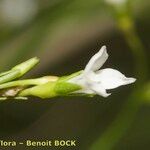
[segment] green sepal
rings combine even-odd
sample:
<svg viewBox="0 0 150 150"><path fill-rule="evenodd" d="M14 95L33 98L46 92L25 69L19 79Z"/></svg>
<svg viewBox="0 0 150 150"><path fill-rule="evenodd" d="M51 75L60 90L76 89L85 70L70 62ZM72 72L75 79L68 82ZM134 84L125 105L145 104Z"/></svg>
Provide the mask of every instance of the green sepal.
<svg viewBox="0 0 150 150"><path fill-rule="evenodd" d="M84 71L82 70L79 71L74 73L73 74L60 77L58 81L62 81L60 82L64 81L68 81L70 79L75 77L79 75Z"/></svg>
<svg viewBox="0 0 150 150"><path fill-rule="evenodd" d="M70 94L82 89L82 87L77 84L71 83L68 82L68 80L81 74L82 71L80 71L75 73L74 73L68 76L60 77L57 81L45 83L45 84L40 85L29 88L26 89L21 92L20 92L19 96L36 96L42 98L49 98L59 96L67 96L67 95L69 96Z"/></svg>
<svg viewBox="0 0 150 150"><path fill-rule="evenodd" d="M82 87L76 84L65 82L57 82L54 88L54 91L59 95L69 95L71 93L82 89Z"/></svg>
<svg viewBox="0 0 150 150"><path fill-rule="evenodd" d="M20 71L18 70L14 70L10 72L9 73L4 75L0 77L0 84L1 84L11 81L15 79L20 75Z"/></svg>
<svg viewBox="0 0 150 150"><path fill-rule="evenodd" d="M17 65L10 70L19 70L20 72L20 73L19 77L23 76L23 75L33 68L39 61L39 59L35 57L33 58L32 58L24 62Z"/></svg>
<svg viewBox="0 0 150 150"><path fill-rule="evenodd" d="M0 77L8 74L14 71L10 70L8 71L7 71L0 73Z"/></svg>
<svg viewBox="0 0 150 150"><path fill-rule="evenodd" d="M72 92L74 92L81 89L82 88L78 85L70 83L64 82L48 82L48 83L37 86L34 86L34 87L23 90L19 95L20 96L36 96L42 98L49 98L57 96L61 96L68 95Z"/></svg>
<svg viewBox="0 0 150 150"><path fill-rule="evenodd" d="M35 66L39 61L36 57L34 58L32 58L18 65L17 65L10 70L5 72L0 73L0 84L2 84L13 80L18 78L22 76Z"/></svg>
<svg viewBox="0 0 150 150"><path fill-rule="evenodd" d="M49 82L41 85L35 86L34 87L23 90L19 95L20 96L24 96L22 97L27 96L34 96L42 98L49 98L57 96L57 95L54 90L54 88L56 84L56 82Z"/></svg>

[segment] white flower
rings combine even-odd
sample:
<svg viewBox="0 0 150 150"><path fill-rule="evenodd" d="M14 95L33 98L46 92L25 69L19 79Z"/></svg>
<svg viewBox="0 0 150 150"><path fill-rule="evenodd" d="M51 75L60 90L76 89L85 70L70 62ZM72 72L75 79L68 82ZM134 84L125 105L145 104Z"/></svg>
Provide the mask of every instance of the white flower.
<svg viewBox="0 0 150 150"><path fill-rule="evenodd" d="M95 54L90 60L86 66L83 72L79 75L69 80L69 82L74 83L80 85L83 89L79 91L78 92L78 93L95 94L102 95L100 96L106 97L110 95L106 90L116 88L122 85L130 84L136 81L136 79L134 78L128 78L120 72L114 69L108 68L104 69L100 69L108 58L107 49L106 51L106 46L103 46L98 53Z"/></svg>

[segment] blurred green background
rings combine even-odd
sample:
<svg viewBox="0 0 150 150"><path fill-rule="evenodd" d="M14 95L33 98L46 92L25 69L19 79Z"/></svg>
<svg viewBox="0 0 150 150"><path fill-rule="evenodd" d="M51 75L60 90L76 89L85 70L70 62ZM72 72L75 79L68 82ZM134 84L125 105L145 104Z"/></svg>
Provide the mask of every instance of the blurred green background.
<svg viewBox="0 0 150 150"><path fill-rule="evenodd" d="M26 78L37 77L47 75L56 75L60 76L69 74L75 72L84 68L90 57L98 51L102 45L106 45L109 53L109 58L104 67L116 68L128 76L133 76L140 80L140 76L136 76L135 71L135 64L133 55L126 39L118 28L114 15L111 9L104 0L27 0L0 0L0 71L4 71L17 64L35 56L39 57L41 61L37 67L25 76ZM106 99L102 97L97 96L93 98L77 97L56 98L45 100L34 98L24 101L10 101L0 102L0 139L13 139L17 140L36 139L76 139L78 143L75 149L80 150L88 150L94 142L102 136L124 106L135 85L129 85L113 90L113 94ZM109 149L118 150L150 150L150 107L149 103L145 103L137 112L130 127L116 143L112 148L97 148L97 150L105 150ZM150 48L149 36L150 30L150 1L146 0L132 0L130 4L130 8L134 19L137 32L142 41L145 48L145 53L148 59L150 56L149 50ZM21 146L15 148L20 150L27 149ZM150 65L149 59L147 64Z"/></svg>

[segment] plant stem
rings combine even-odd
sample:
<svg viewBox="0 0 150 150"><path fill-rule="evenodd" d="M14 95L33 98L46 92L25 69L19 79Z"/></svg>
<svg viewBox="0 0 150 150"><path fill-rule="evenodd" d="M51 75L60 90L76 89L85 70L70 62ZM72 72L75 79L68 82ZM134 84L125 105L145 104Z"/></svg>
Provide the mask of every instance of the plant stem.
<svg viewBox="0 0 150 150"><path fill-rule="evenodd" d="M118 26L122 32L123 36L124 34L125 39L133 54L135 62L136 70L135 69L136 73L136 74L139 78L140 82L144 82L147 78L148 67L147 63L147 59L145 53L145 49L136 31L135 27L134 22L133 22L131 17L127 15L123 18L118 18ZM125 25L126 24L128 25Z"/></svg>
<svg viewBox="0 0 150 150"><path fill-rule="evenodd" d="M0 90L3 89L5 89L13 87L19 86L23 87L24 86L39 85L44 84L51 81L52 82L58 80L58 77L54 76L44 76L44 77L33 79L19 80L6 83L0 85Z"/></svg>

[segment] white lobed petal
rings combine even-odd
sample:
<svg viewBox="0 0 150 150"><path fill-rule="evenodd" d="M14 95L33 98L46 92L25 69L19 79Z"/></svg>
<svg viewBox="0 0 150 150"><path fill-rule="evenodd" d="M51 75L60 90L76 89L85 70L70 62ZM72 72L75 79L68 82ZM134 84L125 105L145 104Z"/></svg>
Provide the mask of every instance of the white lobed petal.
<svg viewBox="0 0 150 150"><path fill-rule="evenodd" d="M80 85L82 88L81 90L74 92L76 93L80 93L91 94L96 93L92 91L87 82L85 77L84 77L82 73L81 75L79 75L75 77L70 79L68 82Z"/></svg>
<svg viewBox="0 0 150 150"><path fill-rule="evenodd" d="M104 69L100 69L107 59L108 57L106 46L103 46L98 53L95 54L90 60L86 66L84 72L79 75L69 80L69 82L77 84L81 86L82 88L82 90L77 91L74 93L79 93L96 94L105 97L109 96L111 94L106 92L109 89L113 89L123 85L130 84L136 81L136 79L134 78L128 78L123 74L117 70L109 68Z"/></svg>
<svg viewBox="0 0 150 150"><path fill-rule="evenodd" d="M81 75L80 75L69 80L70 83L78 84L78 85L82 86L82 89L78 91L74 92L77 93L93 94L96 94L104 97L108 97L110 94L111 93L107 93L105 88L100 85L99 83L91 81L91 80L86 78L82 73Z"/></svg>
<svg viewBox="0 0 150 150"><path fill-rule="evenodd" d="M103 87L101 86L103 85L97 84L92 84L90 88L93 90L93 93L97 93L95 94L105 97L109 97L107 96L111 95L111 93L107 93L106 89Z"/></svg>
<svg viewBox="0 0 150 150"><path fill-rule="evenodd" d="M104 69L97 71L97 73L95 75L95 80L100 84L106 89L113 89L118 87L124 85L130 84L136 81L136 79L134 78L128 78L120 72L117 70L109 68L105 69Z"/></svg>
<svg viewBox="0 0 150 150"><path fill-rule="evenodd" d="M88 73L92 71L96 71L101 68L103 64L104 64L108 57L107 50L106 51L106 46L102 46L98 53L95 54L90 60L86 66L84 70L84 74Z"/></svg>

